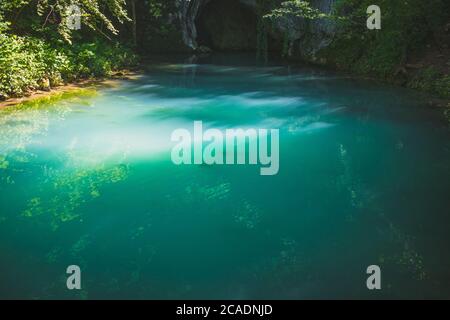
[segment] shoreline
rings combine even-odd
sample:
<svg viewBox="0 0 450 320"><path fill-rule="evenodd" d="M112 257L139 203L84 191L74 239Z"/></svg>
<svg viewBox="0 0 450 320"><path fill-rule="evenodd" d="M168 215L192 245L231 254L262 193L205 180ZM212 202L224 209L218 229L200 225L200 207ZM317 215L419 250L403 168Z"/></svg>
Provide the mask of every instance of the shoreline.
<svg viewBox="0 0 450 320"><path fill-rule="evenodd" d="M94 89L117 86L119 80L131 80L136 79L143 74L143 68L134 68L115 71L110 77L82 79L45 90L38 90L30 91L27 96L10 98L6 100L0 100L0 110L5 108L17 106L29 102L44 98L55 96L59 94L69 93L84 89ZM378 82L382 84L408 89L424 94L427 98L427 107L439 110L443 112L445 118L450 122L450 99L419 89L410 87L375 77L371 77L351 72L351 71L335 68L329 65L316 64L308 61L301 61L305 64L338 72L361 78ZM289 59L285 61L295 62L299 62L299 60Z"/></svg>
<svg viewBox="0 0 450 320"><path fill-rule="evenodd" d="M110 77L102 78L95 78L83 79L65 84L46 90L36 90L29 92L27 96L10 98L6 100L0 101L0 110L5 108L17 106L21 104L63 93L68 93L87 88L91 88L112 87L117 86L118 81L125 80L132 80L138 78L142 73L138 70L121 70L113 73Z"/></svg>

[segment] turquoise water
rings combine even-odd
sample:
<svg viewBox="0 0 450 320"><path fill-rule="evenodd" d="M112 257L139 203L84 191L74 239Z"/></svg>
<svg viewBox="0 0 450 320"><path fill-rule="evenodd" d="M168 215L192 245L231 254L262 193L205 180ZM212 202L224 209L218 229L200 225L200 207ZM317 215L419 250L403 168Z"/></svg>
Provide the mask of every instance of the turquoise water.
<svg viewBox="0 0 450 320"><path fill-rule="evenodd" d="M272 64L261 66L244 58L220 57L191 62L176 59L151 63L143 76L100 91L94 96L86 95L24 108L8 108L0 111L0 298L65 299L129 298L150 299L248 299L271 298L302 299L327 298L450 298L450 131L440 112L426 107L426 98L416 93L309 67ZM258 166L175 166L171 161L171 132L177 128L192 128L194 120L202 120L205 126L219 128L280 128L280 172L274 176L260 176ZM82 291L66 290L66 268L74 263L82 269ZM382 291L370 291L366 289L367 267L374 264L382 269Z"/></svg>

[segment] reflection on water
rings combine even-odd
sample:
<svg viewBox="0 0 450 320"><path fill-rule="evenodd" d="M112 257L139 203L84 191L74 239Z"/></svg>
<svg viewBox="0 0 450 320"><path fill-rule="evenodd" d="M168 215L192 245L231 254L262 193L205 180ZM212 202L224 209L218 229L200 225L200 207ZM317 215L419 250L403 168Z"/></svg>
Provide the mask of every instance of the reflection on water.
<svg viewBox="0 0 450 320"><path fill-rule="evenodd" d="M243 59L214 57L210 60L179 63L172 61L151 63L144 75L134 81L123 81L120 86L101 90L97 95L87 94L0 110L0 297L15 298L322 298L444 298L450 295L449 277L450 255L447 249L449 241L450 132L439 114L424 107L424 98L408 91L375 84L308 67L276 65L260 66ZM220 128L280 128L280 174L263 178L253 166L175 166L170 162L171 132L178 128L191 128L195 120L202 120L206 126ZM77 263L83 271L83 291L73 293L65 289L65 268ZM383 291L373 293L366 289L366 267L372 264L381 265L383 272Z"/></svg>

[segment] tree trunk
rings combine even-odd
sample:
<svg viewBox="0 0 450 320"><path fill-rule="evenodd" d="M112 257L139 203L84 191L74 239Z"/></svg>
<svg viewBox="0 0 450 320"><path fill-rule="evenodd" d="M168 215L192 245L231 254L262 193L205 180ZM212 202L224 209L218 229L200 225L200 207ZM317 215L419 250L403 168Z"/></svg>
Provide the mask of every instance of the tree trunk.
<svg viewBox="0 0 450 320"><path fill-rule="evenodd" d="M132 28L133 44L136 48L137 44L137 28L136 13L136 9L135 0L131 0L132 19Z"/></svg>

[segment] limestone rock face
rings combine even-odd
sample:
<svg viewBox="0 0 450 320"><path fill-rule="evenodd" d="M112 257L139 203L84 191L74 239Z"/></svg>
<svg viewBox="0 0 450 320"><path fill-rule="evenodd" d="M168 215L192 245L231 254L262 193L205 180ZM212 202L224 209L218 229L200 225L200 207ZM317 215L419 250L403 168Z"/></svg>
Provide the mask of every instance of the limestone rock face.
<svg viewBox="0 0 450 320"><path fill-rule="evenodd" d="M334 22L326 19L321 19L312 21L303 19L298 17L286 17L275 21L271 36L281 40L287 37L290 46L288 54L291 56L297 56L307 60L316 61L316 53L330 44L336 32L336 27ZM199 46L198 39L198 32L196 24L196 20L208 4L212 1L220 1L218 0L175 0L178 11L175 15L179 29L181 33L184 44L191 50L197 50ZM325 13L330 13L337 0L312 0L311 5L316 8ZM257 11L257 0L235 0L244 5L250 10ZM224 47L229 44L230 39L222 39ZM237 45L237 50L243 46L242 43ZM228 0L222 0L225 6ZM237 42L242 41L242 39L235 39ZM212 32L219 32L217 29ZM219 35L216 40L220 38Z"/></svg>
<svg viewBox="0 0 450 320"><path fill-rule="evenodd" d="M198 46L197 40L198 34L196 24L196 20L204 7L213 0L176 0L176 5L179 9L178 16L183 39L185 45L194 50L196 50ZM256 0L238 0L243 4L252 9L256 9Z"/></svg>
<svg viewBox="0 0 450 320"><path fill-rule="evenodd" d="M328 19L307 20L299 17L292 16L280 18L275 22L276 26L275 29L279 31L279 33L287 35L290 46L288 54L290 56L299 56L306 60L315 61L317 52L326 47L331 43L336 33L336 26L334 22ZM328 14L332 12L333 7L337 0L312 0L310 5L324 13Z"/></svg>
<svg viewBox="0 0 450 320"><path fill-rule="evenodd" d="M211 2L206 6L200 10L196 23L197 31L197 44L210 47L214 50L223 52L230 51L244 52L247 51L255 52L257 40L256 36L257 32L257 15L250 8L244 5L238 0L217 0Z"/></svg>
<svg viewBox="0 0 450 320"><path fill-rule="evenodd" d="M302 42L300 37L298 50L303 57L311 60L315 60L315 56L318 51L330 45L333 39L336 34L336 27L335 22L331 21L328 19L323 19L310 22L308 33L309 33L309 38L307 34ZM337 0L315 0L312 2L312 6L317 8L321 11L328 14L332 12L333 7Z"/></svg>

